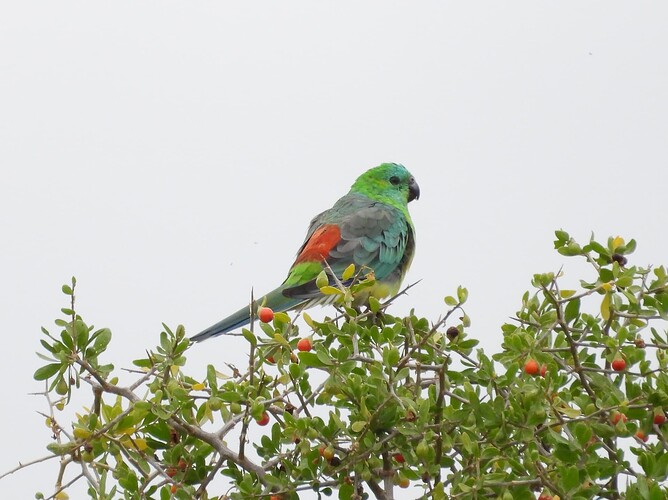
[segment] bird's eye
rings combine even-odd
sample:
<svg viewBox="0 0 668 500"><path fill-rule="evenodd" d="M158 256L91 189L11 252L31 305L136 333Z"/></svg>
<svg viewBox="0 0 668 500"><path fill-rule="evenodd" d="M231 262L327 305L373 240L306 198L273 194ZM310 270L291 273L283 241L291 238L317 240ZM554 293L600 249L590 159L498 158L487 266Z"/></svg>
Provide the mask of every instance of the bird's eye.
<svg viewBox="0 0 668 500"><path fill-rule="evenodd" d="M400 184L400 179L396 176L391 176L389 180L392 185L396 185L395 186Z"/></svg>

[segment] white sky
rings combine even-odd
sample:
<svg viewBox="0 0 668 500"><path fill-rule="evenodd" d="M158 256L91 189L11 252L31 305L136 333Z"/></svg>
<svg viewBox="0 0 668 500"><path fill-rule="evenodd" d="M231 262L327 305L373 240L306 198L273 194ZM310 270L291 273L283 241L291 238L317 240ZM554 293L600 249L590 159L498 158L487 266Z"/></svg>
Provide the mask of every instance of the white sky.
<svg viewBox="0 0 668 500"><path fill-rule="evenodd" d="M75 274L79 281L79 311L90 323L111 328L115 335L107 359L124 368L156 343L162 322L175 326L182 322L192 335L246 303L252 285L260 293L282 282L312 216L331 205L363 170L385 161L403 162L420 183L422 198L410 207L417 230L417 254L407 281L423 280L394 310L397 315L411 308L435 321L445 310L442 298L463 283L470 291L471 334L492 354L500 348L500 325L515 312L533 273L555 270L564 262L571 280L579 268L552 251L552 230L563 227L582 240L619 234L639 240L635 263L667 263L668 8L664 2L225 2L25 2L0 3L0 210L2 293L0 303L4 332L1 471L44 454L50 433L35 410L46 410L42 399L26 394L42 387L32 380L41 325L49 327L65 303L59 286ZM31 498L36 490L49 492L56 477L55 463L26 470L0 481L2 498ZM204 374L206 363L243 360L243 340L223 337L191 349L188 372Z"/></svg>

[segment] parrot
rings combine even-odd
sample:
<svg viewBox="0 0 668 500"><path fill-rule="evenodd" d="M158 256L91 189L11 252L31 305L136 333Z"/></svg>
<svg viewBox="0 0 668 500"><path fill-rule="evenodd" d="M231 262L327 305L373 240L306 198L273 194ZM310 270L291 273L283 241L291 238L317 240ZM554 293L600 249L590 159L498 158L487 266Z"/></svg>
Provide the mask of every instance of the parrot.
<svg viewBox="0 0 668 500"><path fill-rule="evenodd" d="M384 163L366 171L355 180L348 193L336 201L332 207L311 219L305 240L301 246L284 282L278 287L256 301L275 312L302 309L316 305L326 305L332 302L335 296L322 294L315 280L325 269L330 284L335 284L349 265L354 264L356 269L365 269L373 273L375 283L364 290L363 302L370 296L380 299L397 293L412 261L415 250L415 229L408 210L408 203L419 198L420 190L415 178L403 165L395 163ZM250 307L246 306L235 313L193 336L190 340L197 342L221 335L250 323Z"/></svg>

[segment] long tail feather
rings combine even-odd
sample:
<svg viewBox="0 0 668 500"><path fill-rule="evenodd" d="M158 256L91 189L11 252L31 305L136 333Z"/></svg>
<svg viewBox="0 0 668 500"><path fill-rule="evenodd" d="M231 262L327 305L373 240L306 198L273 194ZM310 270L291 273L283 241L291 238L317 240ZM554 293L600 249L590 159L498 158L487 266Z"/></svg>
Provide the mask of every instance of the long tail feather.
<svg viewBox="0 0 668 500"><path fill-rule="evenodd" d="M228 333L233 330L243 326L250 322L250 308L247 306L229 316L192 337L191 340L195 342L200 342L207 339ZM284 287L279 287L268 294L264 297L255 301L260 306L264 301L264 305L271 308L275 312L280 312L290 310L298 305L305 300L285 297L282 293Z"/></svg>
<svg viewBox="0 0 668 500"><path fill-rule="evenodd" d="M246 306L233 314L204 330L191 338L191 341L198 342L223 334L227 333L250 322L250 310L248 306Z"/></svg>

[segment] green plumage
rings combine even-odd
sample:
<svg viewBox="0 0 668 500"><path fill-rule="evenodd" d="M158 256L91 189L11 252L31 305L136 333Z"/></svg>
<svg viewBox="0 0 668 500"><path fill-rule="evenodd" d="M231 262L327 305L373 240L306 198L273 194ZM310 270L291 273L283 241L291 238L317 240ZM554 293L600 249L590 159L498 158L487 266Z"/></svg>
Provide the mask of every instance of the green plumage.
<svg viewBox="0 0 668 500"><path fill-rule="evenodd" d="M377 282L366 294L381 298L397 292L412 260L415 248L415 230L408 211L407 203L419 197L419 188L413 177L401 164L386 163L367 171L356 180L348 193L337 201L332 208L321 213L312 220L304 242L298 251L296 260L282 285L258 300L277 312L327 302L332 296L323 296L315 284L315 280L319 273L328 266L338 278L352 262L358 269L364 267L373 270ZM228 332L249 322L249 307L245 308L191 338L197 341Z"/></svg>

